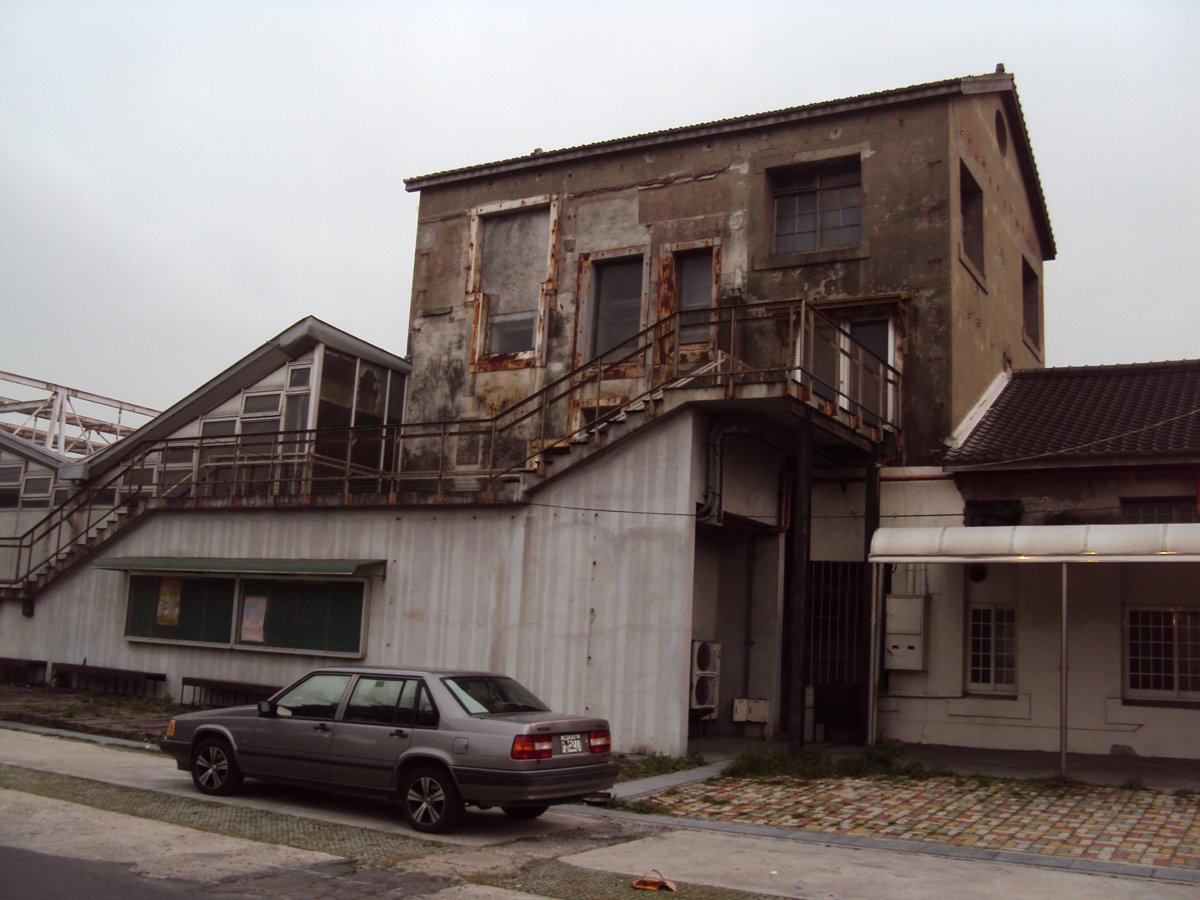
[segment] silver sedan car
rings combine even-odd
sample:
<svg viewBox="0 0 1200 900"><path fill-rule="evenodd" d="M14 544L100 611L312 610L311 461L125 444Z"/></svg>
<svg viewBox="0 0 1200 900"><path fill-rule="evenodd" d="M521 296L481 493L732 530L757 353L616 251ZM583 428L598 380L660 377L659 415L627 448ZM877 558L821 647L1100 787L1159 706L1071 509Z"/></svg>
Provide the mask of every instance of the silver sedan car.
<svg viewBox="0 0 1200 900"><path fill-rule="evenodd" d="M502 808L511 818L532 820L553 804L572 802L607 791L616 781L617 766L610 761L610 729L606 719L555 713L515 680L500 674L450 670L333 667L317 669L258 705L182 714L171 721L160 745L204 794L232 794L246 777L398 798L408 824L420 832L445 832L459 823L465 805Z"/></svg>

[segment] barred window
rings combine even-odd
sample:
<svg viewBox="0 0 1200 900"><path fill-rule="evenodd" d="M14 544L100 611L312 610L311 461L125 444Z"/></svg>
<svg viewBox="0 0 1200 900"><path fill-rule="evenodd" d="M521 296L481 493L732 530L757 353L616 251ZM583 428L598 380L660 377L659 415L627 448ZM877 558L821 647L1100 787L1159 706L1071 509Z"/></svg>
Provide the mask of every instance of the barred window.
<svg viewBox="0 0 1200 900"><path fill-rule="evenodd" d="M1132 524L1149 524L1192 523L1200 521L1200 516L1197 509L1197 500L1193 497L1144 497L1140 498L1121 498L1122 517L1124 522Z"/></svg>
<svg viewBox="0 0 1200 900"><path fill-rule="evenodd" d="M1126 649L1127 694L1136 697L1171 699L1200 699L1200 610L1139 608L1127 610Z"/></svg>
<svg viewBox="0 0 1200 900"><path fill-rule="evenodd" d="M969 610L968 633L968 689L974 691L1014 692L1016 688L1016 630L1014 609L994 606L974 605Z"/></svg>

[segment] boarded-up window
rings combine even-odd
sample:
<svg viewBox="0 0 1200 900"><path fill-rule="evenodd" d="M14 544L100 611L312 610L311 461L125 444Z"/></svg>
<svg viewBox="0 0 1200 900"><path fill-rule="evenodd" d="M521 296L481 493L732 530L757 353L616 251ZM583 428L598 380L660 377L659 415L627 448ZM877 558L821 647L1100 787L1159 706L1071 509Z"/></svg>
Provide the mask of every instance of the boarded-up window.
<svg viewBox="0 0 1200 900"><path fill-rule="evenodd" d="M535 349L537 316L541 284L546 279L550 228L550 207L544 206L531 209L485 215L481 221L481 237L482 249L479 290L486 296L487 310L485 353L496 354L530 351Z"/></svg>
<svg viewBox="0 0 1200 900"><path fill-rule="evenodd" d="M130 578L129 600L127 609L126 636L190 642L230 643L235 583L233 578L163 577L155 575L135 575Z"/></svg>

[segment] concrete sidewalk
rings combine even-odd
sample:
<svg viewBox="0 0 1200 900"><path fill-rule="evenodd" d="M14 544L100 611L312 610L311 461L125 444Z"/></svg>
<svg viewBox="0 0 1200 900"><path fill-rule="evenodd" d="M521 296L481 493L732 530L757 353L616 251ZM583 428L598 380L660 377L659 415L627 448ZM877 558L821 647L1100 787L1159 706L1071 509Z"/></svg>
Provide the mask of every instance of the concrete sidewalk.
<svg viewBox="0 0 1200 900"><path fill-rule="evenodd" d="M704 884L721 896L861 896L920 897L944 891L971 897L1023 895L1070 897L1189 896L1200 886L1196 799L1143 791L1115 791L1110 788L1072 788L1062 796L1041 789L1024 795L1007 783L846 779L825 782L704 780L718 775L724 763L619 786L619 795L652 799L666 815L637 815L619 810L567 807L531 823L511 823L492 813L472 813L463 833L431 842L410 833L388 805L348 802L259 785L219 805L194 793L187 775L160 753L128 752L146 745L101 739L62 740L28 729L0 731L0 764L65 775L56 784L57 798L69 800L80 778L170 795L190 809L230 807L254 824L258 841L293 833L287 818L319 819L357 836L326 846L323 836L304 848L344 855L364 841L400 855L459 860L476 853L489 857L537 845L539 859L522 870L524 890L536 896L598 896L587 872L635 876L653 867L693 887L691 896L706 896ZM20 770L11 770L9 789L23 790ZM1133 826L1125 814L1141 809Z"/></svg>

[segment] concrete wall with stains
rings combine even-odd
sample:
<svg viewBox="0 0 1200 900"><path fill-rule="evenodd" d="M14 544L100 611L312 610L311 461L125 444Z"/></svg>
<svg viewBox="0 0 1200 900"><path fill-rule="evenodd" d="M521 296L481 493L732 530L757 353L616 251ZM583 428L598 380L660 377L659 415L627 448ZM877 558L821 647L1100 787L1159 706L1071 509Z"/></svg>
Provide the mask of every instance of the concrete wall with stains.
<svg viewBox="0 0 1200 900"><path fill-rule="evenodd" d="M1018 366L1041 364L1022 336L1020 259L1024 254L1040 273L1042 250L1034 245L1034 219L1014 151L999 152L992 122L1002 102L998 94L914 101L865 111L839 112L803 122L711 137L664 138L649 149L591 153L580 158L426 187L422 190L409 346L414 360L408 420L426 421L492 414L584 361L578 338L592 304L580 272L589 253L643 247L649 257L649 284L642 311L643 326L660 318L660 260L665 244L705 240L719 242L719 295L723 304L804 297L818 303L907 291L908 301L885 309L897 320L895 358L904 368L905 440L909 463L936 462L955 422L1007 360ZM546 302L543 364L498 371L471 371L472 294L469 290L471 211L484 205L547 195L559 201L556 269ZM861 160L862 230L860 246L805 254L774 254L771 245L771 177L783 168L853 157ZM986 171L987 302L958 261L957 176L960 155ZM837 316L881 315L881 308L836 309Z"/></svg>
<svg viewBox="0 0 1200 900"><path fill-rule="evenodd" d="M998 96L961 98L953 104L951 124L951 179L955 230L950 261L952 305L950 312L952 358L949 401L950 422L957 424L987 389L993 377L1006 366L1019 369L1044 366L1044 333L1041 297L1042 263L1045 252L1034 224L1034 215L1028 195L1021 189L1023 173L1021 158L1014 148L1008 111ZM964 251L962 237L961 179L964 167L983 193L983 265L974 265ZM1027 273L1036 278L1036 309L1027 330L1024 311L1024 286Z"/></svg>

